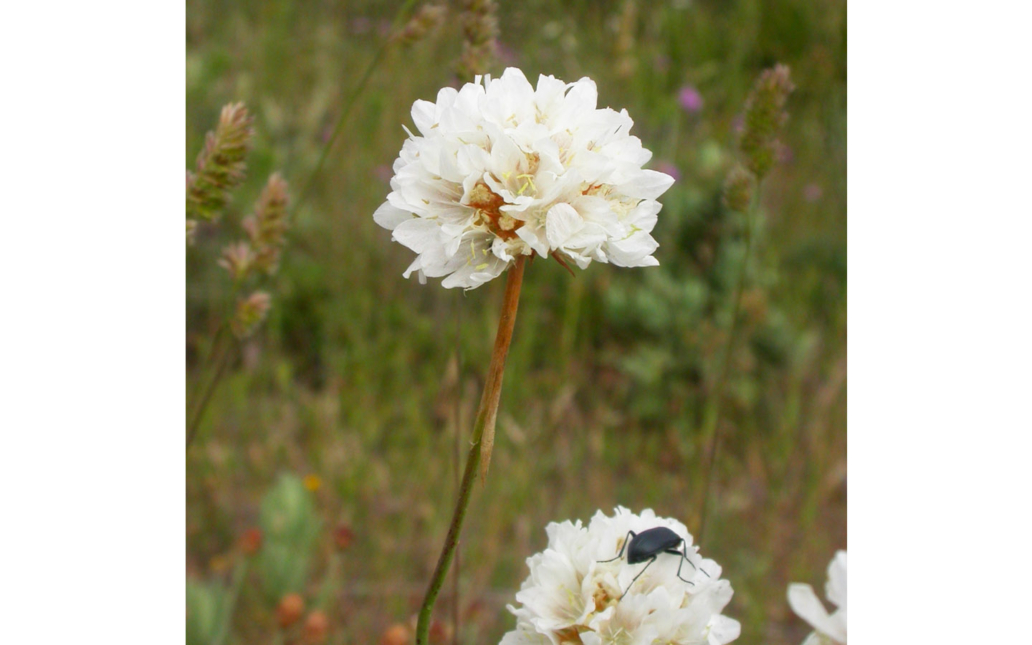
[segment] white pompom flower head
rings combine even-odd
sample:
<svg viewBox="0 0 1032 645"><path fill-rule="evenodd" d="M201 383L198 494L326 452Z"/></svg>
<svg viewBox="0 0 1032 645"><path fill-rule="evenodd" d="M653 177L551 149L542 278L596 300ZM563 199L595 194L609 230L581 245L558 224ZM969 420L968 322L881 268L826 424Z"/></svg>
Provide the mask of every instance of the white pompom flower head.
<svg viewBox="0 0 1032 645"><path fill-rule="evenodd" d="M642 168L652 155L630 131L633 122L625 110L597 109L597 85L588 77L572 83L541 75L535 89L519 69L507 68L500 78L480 77L459 89L443 88L434 102L416 101L411 112L418 134L410 132L396 161L388 200L373 214L377 224L392 231L394 239L418 254L404 275L443 277L442 287L472 289L500 275L519 256L550 256L565 264L570 261L584 270L593 260L628 267L658 265L652 254L659 245L651 235L661 206L656 200L675 180L664 173Z"/></svg>
<svg viewBox="0 0 1032 645"><path fill-rule="evenodd" d="M734 593L728 581L720 579L721 567L713 560L701 558L685 526L676 520L658 517L648 508L639 515L619 506L612 517L598 511L586 527L578 520L547 525L548 547L527 559L530 574L515 597L520 607L508 606L517 619L516 629L506 634L500 645L553 645L580 643L587 645L670 643L680 645L722 645L737 639L741 628L737 621L720 614ZM665 527L684 540L679 548L692 566L685 566L678 576L679 556L662 552L651 564L628 564L626 548L623 557L613 559L622 549L630 531L639 534L658 527Z"/></svg>

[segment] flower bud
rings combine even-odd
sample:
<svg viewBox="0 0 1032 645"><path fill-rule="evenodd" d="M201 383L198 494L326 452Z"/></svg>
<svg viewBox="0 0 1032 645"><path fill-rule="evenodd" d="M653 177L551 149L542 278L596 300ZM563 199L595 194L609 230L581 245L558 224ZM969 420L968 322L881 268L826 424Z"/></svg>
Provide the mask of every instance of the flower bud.
<svg viewBox="0 0 1032 645"><path fill-rule="evenodd" d="M451 641L452 630L449 624L436 620L432 620L429 630L429 641L431 645L445 645Z"/></svg>
<svg viewBox="0 0 1032 645"><path fill-rule="evenodd" d="M304 486L308 491L313 492L317 491L322 485L322 480L318 475L311 473L304 477L302 481Z"/></svg>
<svg viewBox="0 0 1032 645"><path fill-rule="evenodd" d="M256 555L261 548L263 541L263 535L261 530L256 527L251 527L243 532L239 540L240 549L245 555L250 556Z"/></svg>
<svg viewBox="0 0 1032 645"><path fill-rule="evenodd" d="M408 628L404 625L399 623L393 625L384 631L378 645L409 645L412 637Z"/></svg>
<svg viewBox="0 0 1032 645"><path fill-rule="evenodd" d="M340 524L334 529L333 534L334 542L337 548L342 551L346 550L352 542L354 537L354 532L347 524Z"/></svg>
<svg viewBox="0 0 1032 645"><path fill-rule="evenodd" d="M285 629L296 623L303 616L305 607L304 599L298 593L290 593L283 597L277 607L276 612L277 621L280 627Z"/></svg>
<svg viewBox="0 0 1032 645"><path fill-rule="evenodd" d="M319 610L315 610L308 615L302 627L302 640L307 645L321 645L326 641L330 627L328 618L325 613Z"/></svg>

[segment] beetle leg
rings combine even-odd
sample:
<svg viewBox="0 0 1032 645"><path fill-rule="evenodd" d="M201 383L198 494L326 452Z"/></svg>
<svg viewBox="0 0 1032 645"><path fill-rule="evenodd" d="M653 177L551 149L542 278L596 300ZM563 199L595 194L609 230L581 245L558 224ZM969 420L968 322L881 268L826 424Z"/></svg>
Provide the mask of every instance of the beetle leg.
<svg viewBox="0 0 1032 645"><path fill-rule="evenodd" d="M689 565L696 569L695 565L689 560L684 552L674 550L670 550L666 552L673 554L681 556L679 563L678 569L676 574L678 578L690 585L695 586L694 582L681 577L681 570L683 563L687 561Z"/></svg>
<svg viewBox="0 0 1032 645"><path fill-rule="evenodd" d="M682 556L682 561L679 565L678 572L678 577L683 581L688 582L694 586L694 584L680 577L680 573L681 567L684 561L687 561L692 568L702 572L706 577L711 578L711 576L705 570L698 567L691 562L686 553L687 548L687 544L682 538L682 551L670 550L669 553Z"/></svg>
<svg viewBox="0 0 1032 645"><path fill-rule="evenodd" d="M621 558L631 539L633 537L637 535L634 531L628 531L627 536L625 536L625 540L617 556L609 560L601 561L596 561L599 563L606 563L614 561Z"/></svg>
<svg viewBox="0 0 1032 645"><path fill-rule="evenodd" d="M651 565L656 560L657 556L653 555L648 561L646 565L632 580L628 587L621 596L621 598L628 592L635 582Z"/></svg>

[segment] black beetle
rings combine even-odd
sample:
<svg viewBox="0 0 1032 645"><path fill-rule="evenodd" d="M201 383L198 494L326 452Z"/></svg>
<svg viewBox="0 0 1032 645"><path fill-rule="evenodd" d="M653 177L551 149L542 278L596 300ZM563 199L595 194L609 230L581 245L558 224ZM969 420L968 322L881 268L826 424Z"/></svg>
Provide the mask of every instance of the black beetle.
<svg viewBox="0 0 1032 645"><path fill-rule="evenodd" d="M689 560L686 551L687 545L684 539L667 527L656 527L637 533L629 530L618 555L614 558L599 563L611 562L622 557L627 549L627 564L636 564L648 561L647 565L637 574L621 597L626 594L634 583L657 558L659 554L664 553L681 556L677 572L677 577L694 587L694 583L681 577L680 573L682 565L686 562L695 569L695 565ZM706 571L700 569L705 576L710 577ZM683 548L676 550L679 545Z"/></svg>

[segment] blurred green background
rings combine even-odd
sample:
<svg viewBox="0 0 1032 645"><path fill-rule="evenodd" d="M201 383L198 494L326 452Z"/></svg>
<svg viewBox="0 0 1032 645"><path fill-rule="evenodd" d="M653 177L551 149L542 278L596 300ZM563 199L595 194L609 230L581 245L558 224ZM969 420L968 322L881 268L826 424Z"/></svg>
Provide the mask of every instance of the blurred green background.
<svg viewBox="0 0 1032 645"><path fill-rule="evenodd" d="M618 504L680 518L697 534L706 472L706 425L721 405L720 447L702 553L719 561L736 592L725 613L743 622L742 643L799 644L809 629L788 610L784 588L792 580L821 586L834 550L846 547L846 3L841 0L680 0L668 2L527 1L500 6L500 71L510 65L571 81L587 75L598 83L600 106L628 109L655 168L678 175L658 220L658 268L626 269L597 264L573 278L553 261L529 266L506 374L495 450L486 487L475 492L461 550L459 642L495 643L516 621L505 609L527 572L523 559L544 547L546 522L589 516ZM262 564L241 573L239 539L251 527L264 526L262 499L291 474L303 479L312 518L299 532L310 553L296 586L310 606L322 606L330 621L330 643L377 643L391 624L407 624L417 609L444 537L454 501L457 437L463 457L495 330L503 280L464 294L400 277L413 255L372 222L372 212L384 201L413 101L459 83L454 70L462 39L452 6L445 25L412 47L392 46L374 73L293 221L280 271L266 287L274 299L268 322L246 344L215 396L187 462L187 575L198 599L217 596L236 574L244 577L228 643L290 642L275 626L275 599L262 590ZM203 226L187 255L188 388L192 391L219 319L232 304L230 281L215 261L273 170L283 171L296 201L355 86L382 43L401 2L187 1L187 156L191 164L224 104L243 100L254 114L257 136L246 181L218 226ZM733 286L744 263L744 219L721 206L721 184L734 161L737 121L755 76L778 61L790 65L795 85L780 163L765 183L729 380L718 402L719 375L730 326ZM449 580L434 614L450 629L457 606ZM354 535L343 551L332 539L342 526Z"/></svg>

